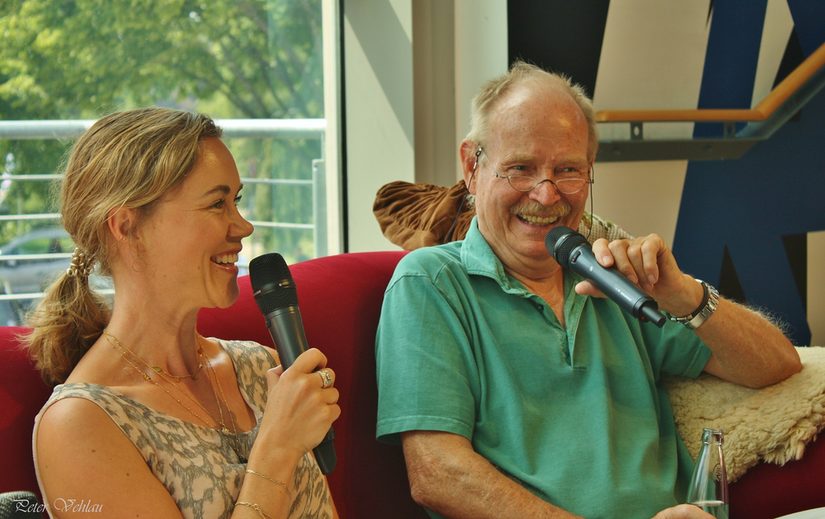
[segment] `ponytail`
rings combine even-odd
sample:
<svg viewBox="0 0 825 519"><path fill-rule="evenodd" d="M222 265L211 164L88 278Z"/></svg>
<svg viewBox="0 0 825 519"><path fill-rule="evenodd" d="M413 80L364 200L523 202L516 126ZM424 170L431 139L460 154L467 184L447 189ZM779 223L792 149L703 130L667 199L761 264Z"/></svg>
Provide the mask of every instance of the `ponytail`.
<svg viewBox="0 0 825 519"><path fill-rule="evenodd" d="M27 317L27 324L34 329L20 338L26 345L44 381L51 385L63 383L85 353L99 337L109 321L110 309L105 299L90 288L88 279L89 267L77 269L75 259L78 255L76 250L72 265L64 274L49 287L40 301Z"/></svg>

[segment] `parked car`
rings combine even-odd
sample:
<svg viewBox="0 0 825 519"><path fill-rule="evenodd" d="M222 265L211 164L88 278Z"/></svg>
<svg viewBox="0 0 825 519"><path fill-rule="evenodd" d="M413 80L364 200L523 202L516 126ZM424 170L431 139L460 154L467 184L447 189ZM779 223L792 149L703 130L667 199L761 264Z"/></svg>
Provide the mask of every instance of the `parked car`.
<svg viewBox="0 0 825 519"><path fill-rule="evenodd" d="M0 300L0 326L17 326L23 323L25 314L28 309L27 302L29 301L11 300Z"/></svg>
<svg viewBox="0 0 825 519"><path fill-rule="evenodd" d="M11 295L31 294L31 297L19 297L0 298L0 325L18 325L24 322L24 317L39 294L69 267L75 244L63 227L48 227L34 230L17 237L0 247L0 294ZM110 304L113 285L111 278L98 275L93 272L89 279L90 286L106 297Z"/></svg>
<svg viewBox="0 0 825 519"><path fill-rule="evenodd" d="M50 284L59 274L67 269L70 263L70 255L73 251L75 246L72 240L64 229L60 227L48 227L34 230L17 237L0 248L0 256L7 256L0 259L0 284L2 284L2 292L8 294L35 293L40 292ZM52 257L46 256L35 258L8 258L8 256L49 255L62 253L63 256Z"/></svg>

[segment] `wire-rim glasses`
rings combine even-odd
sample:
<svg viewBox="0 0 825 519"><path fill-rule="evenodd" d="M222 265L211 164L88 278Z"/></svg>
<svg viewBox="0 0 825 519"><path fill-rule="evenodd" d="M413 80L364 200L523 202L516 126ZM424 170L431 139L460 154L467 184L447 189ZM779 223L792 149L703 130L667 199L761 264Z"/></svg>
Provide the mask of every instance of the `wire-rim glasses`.
<svg viewBox="0 0 825 519"><path fill-rule="evenodd" d="M500 174L494 170L495 178L506 179L511 187L515 190L521 192L530 192L544 182L548 182L554 186L560 193L570 195L578 193L583 189L585 185L593 183L592 176L588 173L588 178L564 178L555 180L547 178L538 179L532 176L522 175L504 175Z"/></svg>
<svg viewBox="0 0 825 519"><path fill-rule="evenodd" d="M559 193L570 195L580 192L585 186L594 182L594 171L592 165L585 171L577 170L572 177L567 177L555 179L537 177L532 175L518 174L504 175L493 169L494 177L501 179L506 179L511 187L515 190L521 192L530 192L544 182L548 182L554 186ZM477 158L484 152L483 147L479 146L475 154Z"/></svg>

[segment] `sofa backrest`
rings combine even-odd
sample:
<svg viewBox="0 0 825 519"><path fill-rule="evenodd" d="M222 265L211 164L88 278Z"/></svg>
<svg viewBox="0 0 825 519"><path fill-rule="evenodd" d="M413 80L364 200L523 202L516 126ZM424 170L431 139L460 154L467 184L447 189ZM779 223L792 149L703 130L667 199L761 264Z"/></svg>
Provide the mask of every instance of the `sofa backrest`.
<svg viewBox="0 0 825 519"><path fill-rule="evenodd" d="M335 423L335 446L338 459L336 469L327 477L341 518L391 517L401 519L427 517L423 510L412 502L400 446L379 443L375 438L377 395L375 375L374 340L384 291L397 263L404 252L379 252L351 253L308 260L289 267L297 288L298 300L308 343L324 352L336 374L336 386L340 391L341 416ZM234 339L251 339L267 345L272 345L264 320L254 301L248 277L240 277L239 282L241 292L238 300L229 310L204 309L199 316L199 330L203 335Z"/></svg>

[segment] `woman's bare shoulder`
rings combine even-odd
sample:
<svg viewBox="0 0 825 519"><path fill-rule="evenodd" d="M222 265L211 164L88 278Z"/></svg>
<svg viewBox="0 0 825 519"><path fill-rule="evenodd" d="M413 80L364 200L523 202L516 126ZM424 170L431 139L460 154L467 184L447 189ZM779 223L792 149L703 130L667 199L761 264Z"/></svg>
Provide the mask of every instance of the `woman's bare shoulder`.
<svg viewBox="0 0 825 519"><path fill-rule="evenodd" d="M73 510L59 507L68 503L86 503L85 512L94 509L103 512L104 516L124 516L144 513L148 516L163 517L181 517L176 505L167 491L154 476L137 449L118 427L98 405L88 399L68 397L51 403L40 416L35 432L34 445L41 490L55 517L72 517Z"/></svg>

